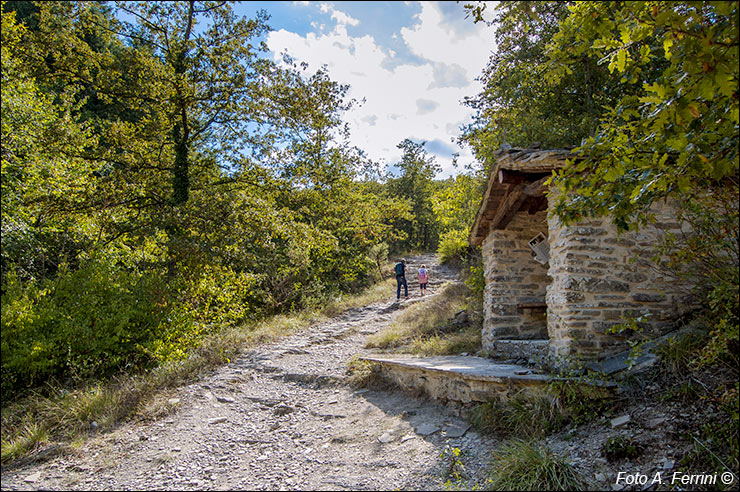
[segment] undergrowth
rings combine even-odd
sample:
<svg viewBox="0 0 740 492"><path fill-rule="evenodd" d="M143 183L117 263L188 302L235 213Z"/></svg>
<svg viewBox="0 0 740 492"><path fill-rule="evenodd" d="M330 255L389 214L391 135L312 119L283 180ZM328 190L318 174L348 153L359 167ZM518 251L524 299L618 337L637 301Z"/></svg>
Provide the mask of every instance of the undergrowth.
<svg viewBox="0 0 740 492"><path fill-rule="evenodd" d="M659 373L662 390L656 398L660 401L672 401L681 403L684 412L699 416L694 425L682 432L679 438L690 445L690 451L678 462L679 470L689 473L693 470L718 473L731 472L737 477L740 466L740 459L738 455L740 420L738 370L736 362L737 356L729 351L707 364L702 357L706 350L706 342L711 336L705 332L694 331L670 341L656 350L661 362Z"/></svg>
<svg viewBox="0 0 740 492"><path fill-rule="evenodd" d="M470 423L480 432L502 436L510 436L531 438L542 437L562 428L568 420L565 412L557 398L547 392L522 390L510 398L503 397L480 404L472 408L469 417Z"/></svg>

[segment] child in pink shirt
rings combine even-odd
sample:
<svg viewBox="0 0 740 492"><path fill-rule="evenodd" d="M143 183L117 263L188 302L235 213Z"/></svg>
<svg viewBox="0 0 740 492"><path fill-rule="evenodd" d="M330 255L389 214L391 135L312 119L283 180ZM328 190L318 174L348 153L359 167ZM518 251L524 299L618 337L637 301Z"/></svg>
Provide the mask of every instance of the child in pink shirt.
<svg viewBox="0 0 740 492"><path fill-rule="evenodd" d="M423 263L421 267L418 271L418 277L421 294L423 297L426 292L428 280L428 272L425 265Z"/></svg>

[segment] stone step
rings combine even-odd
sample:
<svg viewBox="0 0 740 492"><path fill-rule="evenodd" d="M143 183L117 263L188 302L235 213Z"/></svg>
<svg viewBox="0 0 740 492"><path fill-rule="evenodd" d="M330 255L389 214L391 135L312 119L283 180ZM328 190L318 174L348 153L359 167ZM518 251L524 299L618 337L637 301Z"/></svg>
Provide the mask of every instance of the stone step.
<svg viewBox="0 0 740 492"><path fill-rule="evenodd" d="M520 365L498 363L490 359L472 356L445 356L427 357L370 355L359 359L378 364L380 377L397 385L406 391L421 391L435 399L462 403L485 402L503 394L513 394L526 387L543 386L553 380L571 380L578 383L607 388L616 387L614 383L602 381L557 377Z"/></svg>

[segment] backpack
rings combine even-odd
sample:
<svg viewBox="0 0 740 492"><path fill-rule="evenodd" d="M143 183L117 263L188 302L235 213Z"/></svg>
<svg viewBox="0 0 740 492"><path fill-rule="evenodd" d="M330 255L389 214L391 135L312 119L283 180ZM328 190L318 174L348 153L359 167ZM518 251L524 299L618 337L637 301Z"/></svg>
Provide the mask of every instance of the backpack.
<svg viewBox="0 0 740 492"><path fill-rule="evenodd" d="M427 270L423 268L419 269L418 275L420 283L424 283L426 282L428 277L427 274Z"/></svg>
<svg viewBox="0 0 740 492"><path fill-rule="evenodd" d="M404 275L404 266L402 262L400 262L395 265L395 270L396 276L400 276Z"/></svg>

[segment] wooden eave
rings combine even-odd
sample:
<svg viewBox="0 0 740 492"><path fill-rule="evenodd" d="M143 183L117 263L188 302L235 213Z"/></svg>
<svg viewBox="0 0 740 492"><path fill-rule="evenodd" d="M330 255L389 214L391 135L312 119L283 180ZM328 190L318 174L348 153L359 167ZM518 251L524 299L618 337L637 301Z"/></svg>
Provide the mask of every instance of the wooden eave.
<svg viewBox="0 0 740 492"><path fill-rule="evenodd" d="M545 193L548 189L544 184L553 171L563 166L566 159L576 157L567 150L548 150L511 148L495 153L496 163L489 177L488 184L468 239L472 246L479 246L491 230L504 229L519 211L525 210L532 214L547 208Z"/></svg>

